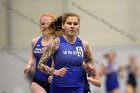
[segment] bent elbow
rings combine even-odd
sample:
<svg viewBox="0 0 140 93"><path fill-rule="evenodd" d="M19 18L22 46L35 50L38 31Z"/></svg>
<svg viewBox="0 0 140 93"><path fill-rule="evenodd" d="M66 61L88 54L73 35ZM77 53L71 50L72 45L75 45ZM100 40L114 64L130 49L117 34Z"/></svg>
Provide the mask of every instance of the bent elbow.
<svg viewBox="0 0 140 93"><path fill-rule="evenodd" d="M97 87L101 87L101 83L95 83L97 84L92 84L95 85Z"/></svg>
<svg viewBox="0 0 140 93"><path fill-rule="evenodd" d="M92 84L98 87L101 87L101 81L97 81L93 83L92 81Z"/></svg>
<svg viewBox="0 0 140 93"><path fill-rule="evenodd" d="M98 87L101 87L102 83L101 85L101 81L98 85Z"/></svg>
<svg viewBox="0 0 140 93"><path fill-rule="evenodd" d="M101 81L99 81L97 85L99 87L101 87L102 83L101 85Z"/></svg>

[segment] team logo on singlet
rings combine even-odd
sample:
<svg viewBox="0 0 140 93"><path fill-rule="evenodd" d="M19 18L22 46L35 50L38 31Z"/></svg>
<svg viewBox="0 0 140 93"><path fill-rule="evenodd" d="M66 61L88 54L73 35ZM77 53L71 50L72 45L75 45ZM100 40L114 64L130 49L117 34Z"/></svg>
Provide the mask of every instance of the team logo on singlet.
<svg viewBox="0 0 140 93"><path fill-rule="evenodd" d="M83 57L83 51L82 47L76 47L76 50L74 51L70 50L66 51L68 50L63 51L63 54L66 55L76 55L80 57Z"/></svg>
<svg viewBox="0 0 140 93"><path fill-rule="evenodd" d="M42 49L40 48L35 48L34 53L42 53Z"/></svg>

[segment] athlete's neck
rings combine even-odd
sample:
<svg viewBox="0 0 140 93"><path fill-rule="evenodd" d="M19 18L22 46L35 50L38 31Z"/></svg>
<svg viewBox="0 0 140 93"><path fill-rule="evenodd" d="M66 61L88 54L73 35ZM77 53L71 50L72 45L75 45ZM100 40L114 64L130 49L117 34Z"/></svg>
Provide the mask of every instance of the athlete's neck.
<svg viewBox="0 0 140 93"><path fill-rule="evenodd" d="M76 36L73 36L63 35L67 42L71 43L69 44L74 44L76 41Z"/></svg>
<svg viewBox="0 0 140 93"><path fill-rule="evenodd" d="M48 41L54 37L55 36L48 34L50 35L42 35L43 40Z"/></svg>

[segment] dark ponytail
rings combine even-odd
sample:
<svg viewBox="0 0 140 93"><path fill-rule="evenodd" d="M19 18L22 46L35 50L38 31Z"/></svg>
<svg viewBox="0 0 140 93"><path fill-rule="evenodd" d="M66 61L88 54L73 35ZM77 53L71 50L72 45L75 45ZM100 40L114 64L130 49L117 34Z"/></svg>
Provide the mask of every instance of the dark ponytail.
<svg viewBox="0 0 140 93"><path fill-rule="evenodd" d="M49 27L49 30L59 31L62 30L62 26L63 16L62 15L58 17L49 25L48 29Z"/></svg>

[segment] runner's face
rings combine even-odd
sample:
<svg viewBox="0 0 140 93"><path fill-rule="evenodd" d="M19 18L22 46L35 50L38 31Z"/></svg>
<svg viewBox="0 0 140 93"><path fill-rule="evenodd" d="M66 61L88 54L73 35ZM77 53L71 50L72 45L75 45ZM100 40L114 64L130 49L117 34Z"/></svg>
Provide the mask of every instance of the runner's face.
<svg viewBox="0 0 140 93"><path fill-rule="evenodd" d="M40 21L40 28L42 28L46 26L46 27L50 25L49 24L54 20L50 17L48 16L43 16Z"/></svg>
<svg viewBox="0 0 140 93"><path fill-rule="evenodd" d="M73 16L72 17L68 17L66 20L66 21L62 26L62 27L65 31L65 34L72 36L76 35L75 36L78 34L80 27L79 22L77 17Z"/></svg>
<svg viewBox="0 0 140 93"><path fill-rule="evenodd" d="M41 30L45 28L43 27L48 27L53 20L51 17L47 16L43 16L40 21L40 28ZM47 34L49 34L53 32L51 31L46 29L46 30L42 32L42 33L46 35Z"/></svg>

